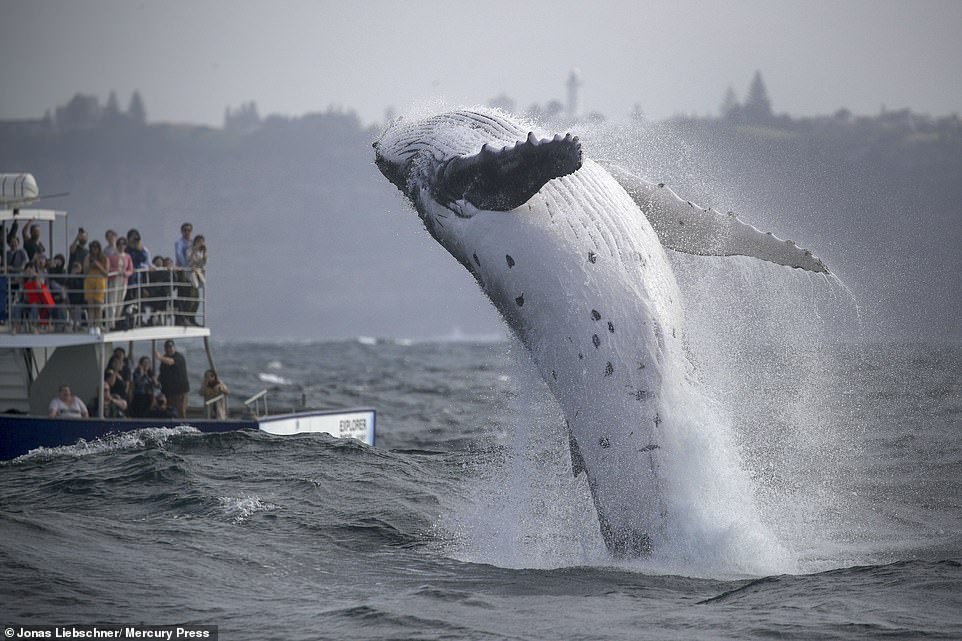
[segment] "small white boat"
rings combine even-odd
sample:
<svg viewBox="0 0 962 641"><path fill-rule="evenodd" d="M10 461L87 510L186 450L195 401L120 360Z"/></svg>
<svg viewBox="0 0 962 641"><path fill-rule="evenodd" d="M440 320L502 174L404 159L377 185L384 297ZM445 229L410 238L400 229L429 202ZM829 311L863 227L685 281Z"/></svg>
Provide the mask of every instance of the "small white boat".
<svg viewBox="0 0 962 641"><path fill-rule="evenodd" d="M210 345L211 330L206 325L206 287L186 288L178 271L144 272L128 286L128 294L109 317L114 327L93 323L79 306L63 301L27 299L23 276L18 273L0 273L0 393L0 461L14 458L37 448L71 445L82 439L89 441L113 433L152 427L192 426L202 432L221 432L252 428L283 436L308 433L326 433L335 437L356 439L371 446L375 445L376 411L371 408L320 409L271 414L265 389L229 412L227 418L213 418L212 405L224 399L212 399L203 407L189 408L186 418L111 418L103 415L103 403L98 403L97 415L86 419L48 418L48 405L65 383L83 400L100 396L109 356L118 345L133 357L135 344L150 343L149 355L166 341L202 341L210 369L216 370ZM34 221L47 227L46 246L53 247L55 238L66 246L68 216L62 211L19 208L40 198L35 179L29 174L0 174L0 228L4 239L14 223L21 225ZM6 265L6 248L3 244L2 265Z"/></svg>

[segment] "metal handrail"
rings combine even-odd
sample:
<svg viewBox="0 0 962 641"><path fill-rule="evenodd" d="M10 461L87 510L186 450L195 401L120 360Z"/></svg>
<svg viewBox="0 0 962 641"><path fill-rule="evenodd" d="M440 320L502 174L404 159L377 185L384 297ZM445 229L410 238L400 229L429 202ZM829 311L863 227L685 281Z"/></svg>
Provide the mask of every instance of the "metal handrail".
<svg viewBox="0 0 962 641"><path fill-rule="evenodd" d="M243 403L251 412L255 417L266 416L269 412L267 398L268 389L263 389L252 396L243 402ZM258 413L261 399L263 402L263 413Z"/></svg>
<svg viewBox="0 0 962 641"><path fill-rule="evenodd" d="M41 274L41 282L54 300L54 304L28 303L27 296L33 291L36 296L43 296L45 291L27 288L28 278L21 272L0 273L2 294L5 305L0 311L0 320L7 321L11 332L40 331L59 333L81 333L90 331L132 328L159 325L206 325L206 285L202 280L198 288L193 285L191 268L142 268L135 271L126 284L120 279L127 278L120 272L109 272L102 305L84 301L85 284L88 279L106 277L81 274ZM101 321L94 320L95 310L100 312Z"/></svg>
<svg viewBox="0 0 962 641"><path fill-rule="evenodd" d="M212 416L213 406L222 400L226 398L225 394L221 393L216 396L206 400L205 403L205 410L206 418L210 419Z"/></svg>

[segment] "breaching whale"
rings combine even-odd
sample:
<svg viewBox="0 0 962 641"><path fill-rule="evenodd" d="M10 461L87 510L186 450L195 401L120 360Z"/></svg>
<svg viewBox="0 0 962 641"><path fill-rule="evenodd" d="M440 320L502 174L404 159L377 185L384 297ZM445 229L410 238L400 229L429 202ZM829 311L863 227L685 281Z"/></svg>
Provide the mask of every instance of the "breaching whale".
<svg viewBox="0 0 962 641"><path fill-rule="evenodd" d="M662 184L651 183L615 166L605 167L583 156L579 139L571 134L548 136L497 110L460 110L415 120L397 119L374 144L376 166L410 200L428 232L475 277L476 281L527 349L564 413L574 475L586 474L604 540L611 553L618 557L647 555L657 543L667 518L661 490L667 435L679 419L667 390L686 384L687 362L682 343L683 317L680 292L664 248L701 255L744 255L825 274L828 268L812 253L745 224L731 214L705 209L681 198Z"/></svg>

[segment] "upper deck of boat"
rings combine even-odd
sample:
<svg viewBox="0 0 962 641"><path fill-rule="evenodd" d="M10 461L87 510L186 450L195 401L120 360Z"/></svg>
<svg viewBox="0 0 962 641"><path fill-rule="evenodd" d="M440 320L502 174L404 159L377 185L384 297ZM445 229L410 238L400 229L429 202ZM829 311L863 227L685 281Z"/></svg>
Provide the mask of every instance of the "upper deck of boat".
<svg viewBox="0 0 962 641"><path fill-rule="evenodd" d="M7 266L7 249L5 245L0 255L0 336L0 348L48 348L187 338L207 338L212 334L206 323L206 283L201 284L189 269L150 267L136 270L129 278L119 273L110 273L105 281L101 278L103 303L86 300L87 283L99 277L94 275L42 272L38 275L33 268L12 269ZM68 258L66 213L61 211L30 209L0 209L0 225L5 237L14 225L45 224L47 247L64 246L48 255L62 254Z"/></svg>

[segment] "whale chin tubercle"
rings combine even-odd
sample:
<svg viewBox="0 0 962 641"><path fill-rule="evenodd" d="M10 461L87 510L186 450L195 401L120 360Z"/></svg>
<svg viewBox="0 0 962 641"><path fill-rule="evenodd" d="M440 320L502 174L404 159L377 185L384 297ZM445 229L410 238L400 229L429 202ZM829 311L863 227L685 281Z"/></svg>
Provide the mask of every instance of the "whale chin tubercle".
<svg viewBox="0 0 962 641"><path fill-rule="evenodd" d="M570 174L580 169L582 162L581 146L577 137L570 134L544 139L538 138L530 132L526 140L500 148L485 144L478 153L467 156L456 156L441 166L437 180L437 192L440 200L452 202L463 198L479 209L493 211L508 211L523 205L550 180Z"/></svg>

